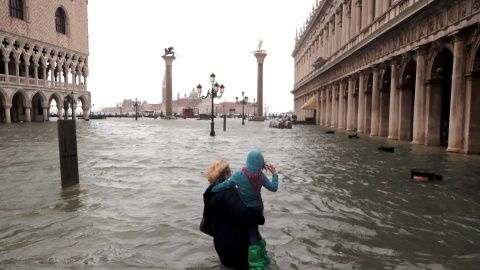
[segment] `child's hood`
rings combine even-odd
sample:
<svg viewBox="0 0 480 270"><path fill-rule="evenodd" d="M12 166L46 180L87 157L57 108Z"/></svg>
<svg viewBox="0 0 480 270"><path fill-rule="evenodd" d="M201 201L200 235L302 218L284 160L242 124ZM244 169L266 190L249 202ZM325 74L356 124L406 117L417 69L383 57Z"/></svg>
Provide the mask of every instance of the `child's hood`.
<svg viewBox="0 0 480 270"><path fill-rule="evenodd" d="M250 173L255 173L259 171L263 168L264 162L264 158L260 151L256 150L251 150L247 157L246 164L245 166Z"/></svg>

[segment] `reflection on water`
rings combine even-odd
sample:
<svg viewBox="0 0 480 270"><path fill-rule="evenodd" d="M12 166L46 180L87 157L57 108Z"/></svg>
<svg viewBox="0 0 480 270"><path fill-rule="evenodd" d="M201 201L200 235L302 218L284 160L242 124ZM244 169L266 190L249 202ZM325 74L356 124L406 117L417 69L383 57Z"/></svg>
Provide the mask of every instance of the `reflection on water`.
<svg viewBox="0 0 480 270"><path fill-rule="evenodd" d="M207 186L205 171L212 161L223 158L229 161L232 169L241 169L250 150L257 149L263 152L268 162L274 164L279 172L280 188L275 194L264 190L266 224L259 230L266 239L273 263L270 269L474 269L480 262L480 211L478 197L480 186L480 157L446 153L444 148L433 148L368 136L349 140L346 132L325 133L326 129L316 126L295 126L290 130L269 129L268 123L246 122L243 127L239 119L227 120L227 131L223 132L221 121L217 120L215 137L209 137L210 122L191 120L166 121L140 118L137 122L133 119L77 120L80 185L66 190L61 190L56 123L0 124L0 269L123 269L223 269L217 257L210 238L197 230L203 208L202 195ZM410 168L430 168L443 176L445 180L422 184L410 181ZM395 153L377 151L382 144L395 146Z"/></svg>

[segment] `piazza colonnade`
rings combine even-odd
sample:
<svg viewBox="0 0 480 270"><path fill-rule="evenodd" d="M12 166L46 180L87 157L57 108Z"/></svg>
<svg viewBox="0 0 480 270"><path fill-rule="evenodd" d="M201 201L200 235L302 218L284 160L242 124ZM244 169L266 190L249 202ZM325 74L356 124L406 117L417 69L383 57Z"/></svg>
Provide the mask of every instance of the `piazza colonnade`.
<svg viewBox="0 0 480 270"><path fill-rule="evenodd" d="M52 101L55 100L59 119L68 117L66 111L73 105L73 113L71 117L75 118L75 110L77 106L77 101L81 102L84 118L87 119L91 105L91 96L87 89L88 65L88 56L62 47L58 47L31 39L14 35L13 33L0 33L0 100L1 104L0 117L0 122L37 121L48 121Z"/></svg>
<svg viewBox="0 0 480 270"><path fill-rule="evenodd" d="M294 98L295 112L300 120L315 118L316 124L376 136L384 136L394 140L405 140L430 146L447 145L447 151L473 153L480 153L480 65L479 45L480 1L470 0L449 1L415 0L383 1L367 0L322 1L312 13L297 38L293 56L295 60L295 75Z"/></svg>

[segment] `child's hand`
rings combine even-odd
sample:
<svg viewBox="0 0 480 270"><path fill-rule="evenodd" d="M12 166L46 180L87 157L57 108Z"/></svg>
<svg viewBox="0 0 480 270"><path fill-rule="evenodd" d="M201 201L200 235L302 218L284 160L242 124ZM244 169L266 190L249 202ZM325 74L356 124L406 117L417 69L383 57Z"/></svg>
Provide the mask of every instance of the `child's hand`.
<svg viewBox="0 0 480 270"><path fill-rule="evenodd" d="M275 167L271 164L268 165L268 170L273 174L277 174L276 171Z"/></svg>

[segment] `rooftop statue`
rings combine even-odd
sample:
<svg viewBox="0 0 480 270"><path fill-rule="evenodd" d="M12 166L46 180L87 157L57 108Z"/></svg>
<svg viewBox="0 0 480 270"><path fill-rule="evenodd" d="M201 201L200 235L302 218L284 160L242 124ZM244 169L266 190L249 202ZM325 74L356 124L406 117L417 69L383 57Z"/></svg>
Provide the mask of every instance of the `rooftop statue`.
<svg viewBox="0 0 480 270"><path fill-rule="evenodd" d="M174 47L169 47L164 49L165 51L165 56L171 54L175 57Z"/></svg>
<svg viewBox="0 0 480 270"><path fill-rule="evenodd" d="M262 45L263 41L261 38L258 45L258 50L261 51L262 49Z"/></svg>

